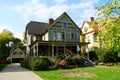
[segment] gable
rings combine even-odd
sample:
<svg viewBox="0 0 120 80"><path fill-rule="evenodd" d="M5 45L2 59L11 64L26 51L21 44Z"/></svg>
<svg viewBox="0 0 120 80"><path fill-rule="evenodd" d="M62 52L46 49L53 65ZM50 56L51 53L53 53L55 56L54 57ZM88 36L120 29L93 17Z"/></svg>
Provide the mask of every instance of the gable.
<svg viewBox="0 0 120 80"><path fill-rule="evenodd" d="M71 28L76 29L80 32L80 31L78 27L70 17L68 16L66 12L64 12L61 16L56 19L49 27L48 29L51 29L53 27L63 27L65 21L66 24L67 22L67 28Z"/></svg>
<svg viewBox="0 0 120 80"><path fill-rule="evenodd" d="M90 32L94 30L91 26L90 28L90 22L86 21L84 21L84 22L81 29L83 34L84 33Z"/></svg>

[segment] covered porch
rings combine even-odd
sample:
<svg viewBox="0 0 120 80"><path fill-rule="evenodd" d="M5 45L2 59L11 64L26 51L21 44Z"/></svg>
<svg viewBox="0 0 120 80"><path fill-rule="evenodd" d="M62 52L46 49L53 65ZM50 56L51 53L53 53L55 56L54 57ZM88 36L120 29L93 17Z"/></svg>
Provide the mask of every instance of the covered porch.
<svg viewBox="0 0 120 80"><path fill-rule="evenodd" d="M77 42L60 42L56 41L58 42L50 41L36 41L29 46L30 48L30 52L29 57L33 57L46 56L50 58L57 58L59 55L64 54L72 55L79 54L80 51L81 53L81 49L78 53L78 47L82 47L81 46L86 44L87 43Z"/></svg>

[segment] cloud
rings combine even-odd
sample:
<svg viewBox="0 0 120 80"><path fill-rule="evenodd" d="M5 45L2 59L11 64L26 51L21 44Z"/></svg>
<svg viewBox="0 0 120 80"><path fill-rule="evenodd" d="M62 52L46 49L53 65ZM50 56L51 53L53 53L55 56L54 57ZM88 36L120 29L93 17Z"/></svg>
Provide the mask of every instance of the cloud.
<svg viewBox="0 0 120 80"><path fill-rule="evenodd" d="M4 25L0 25L0 33L3 32L4 29L7 29L8 30L6 26Z"/></svg>
<svg viewBox="0 0 120 80"><path fill-rule="evenodd" d="M40 0L31 0L28 2L20 5L14 6L14 9L18 12L22 14L22 15L25 19L29 19L31 16L35 18L40 21L45 21L52 17L52 18L56 18L62 14L64 12L68 12L70 14L70 18L72 15L72 18L76 18L74 19L76 23L77 22L78 25L81 25L82 22L92 16L95 16L95 12L94 7L96 6L93 6L99 2L99 0L83 0L79 1L76 3L74 3L74 1L71 3L69 3L69 0L54 0L50 2L53 3L55 2L57 4L51 5L47 5L47 3L45 3ZM82 21L80 22L77 21Z"/></svg>
<svg viewBox="0 0 120 80"><path fill-rule="evenodd" d="M62 3L66 2L68 0L54 0L54 2L59 4Z"/></svg>
<svg viewBox="0 0 120 80"><path fill-rule="evenodd" d="M13 35L15 36L13 37L21 39L22 41L24 39L23 34L24 33L17 33Z"/></svg>

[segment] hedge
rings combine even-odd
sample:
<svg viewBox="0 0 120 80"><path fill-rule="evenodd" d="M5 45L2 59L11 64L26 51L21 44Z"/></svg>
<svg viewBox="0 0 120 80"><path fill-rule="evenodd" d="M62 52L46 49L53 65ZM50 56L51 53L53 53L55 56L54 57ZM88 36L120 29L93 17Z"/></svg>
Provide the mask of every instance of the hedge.
<svg viewBox="0 0 120 80"><path fill-rule="evenodd" d="M54 65L54 63L52 61L45 57L41 57L37 58L27 58L23 60L21 60L20 64L22 65L20 66L27 68L31 70L45 70L49 69L49 67Z"/></svg>

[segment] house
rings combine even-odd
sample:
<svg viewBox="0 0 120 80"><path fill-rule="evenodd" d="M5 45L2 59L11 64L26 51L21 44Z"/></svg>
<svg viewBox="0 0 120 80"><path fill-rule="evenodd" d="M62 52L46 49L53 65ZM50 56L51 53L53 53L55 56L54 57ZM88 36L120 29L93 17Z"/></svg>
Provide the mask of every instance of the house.
<svg viewBox="0 0 120 80"><path fill-rule="evenodd" d="M32 21L27 24L25 32L25 38L27 42L27 51L26 53L28 57L34 57L43 56L47 56L51 58L54 58L59 56L57 55L66 54L76 54L78 53L77 49L79 49L76 47L81 47L81 46L86 43L84 43L80 42L80 36L81 32L77 25L75 23L68 15L65 11L64 13L55 20L54 21L51 17L48 22L49 23L47 23Z"/></svg>
<svg viewBox="0 0 120 80"><path fill-rule="evenodd" d="M91 21L84 21L81 28L82 33L81 36L81 41L83 42L87 42L91 43L85 46L82 46L81 50L84 52L87 52L93 50L97 50L99 48L99 44L98 39L99 41L98 32L98 27L96 24L93 28L91 25L92 21L94 21L94 17L90 17Z"/></svg>
<svg viewBox="0 0 120 80"><path fill-rule="evenodd" d="M10 52L10 57L11 63L14 62L12 63L20 62L20 60L24 59L26 57L25 54L22 49L21 49L17 46L14 50Z"/></svg>

